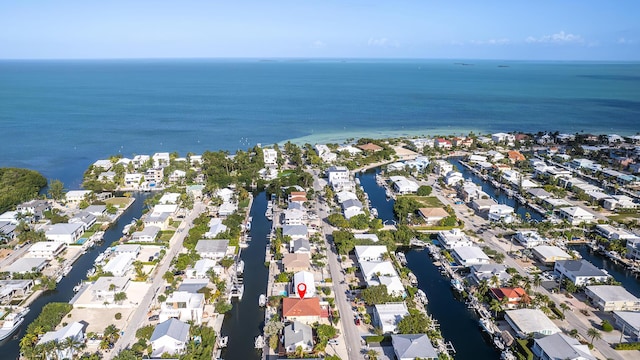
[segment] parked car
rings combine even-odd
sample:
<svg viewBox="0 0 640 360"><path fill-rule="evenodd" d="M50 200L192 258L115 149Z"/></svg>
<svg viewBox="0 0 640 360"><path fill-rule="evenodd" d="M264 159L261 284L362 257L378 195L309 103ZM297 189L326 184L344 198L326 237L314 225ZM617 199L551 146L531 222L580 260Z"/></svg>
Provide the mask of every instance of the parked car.
<svg viewBox="0 0 640 360"><path fill-rule="evenodd" d="M333 345L338 345L339 343L340 342L336 339L330 339L329 341L328 339L328 344Z"/></svg>
<svg viewBox="0 0 640 360"><path fill-rule="evenodd" d="M159 315L153 315L149 317L148 320L151 321L158 321L159 319Z"/></svg>
<svg viewBox="0 0 640 360"><path fill-rule="evenodd" d="M355 318L354 322L355 320L355 325L360 325L360 319L357 317L355 317Z"/></svg>

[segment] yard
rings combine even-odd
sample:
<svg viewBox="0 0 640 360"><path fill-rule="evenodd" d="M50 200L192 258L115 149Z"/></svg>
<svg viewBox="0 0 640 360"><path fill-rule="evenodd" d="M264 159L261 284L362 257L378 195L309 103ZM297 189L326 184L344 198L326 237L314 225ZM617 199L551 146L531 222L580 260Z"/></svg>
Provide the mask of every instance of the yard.
<svg viewBox="0 0 640 360"><path fill-rule="evenodd" d="M640 218L640 213L621 213L623 214L618 214L610 216L608 216L609 219L616 222L621 223L623 223L632 220L639 220Z"/></svg>
<svg viewBox="0 0 640 360"><path fill-rule="evenodd" d="M105 204L110 204L116 206L114 207L122 208L126 206L131 200L131 198L123 197L115 197L104 200Z"/></svg>
<svg viewBox="0 0 640 360"><path fill-rule="evenodd" d="M444 207L444 205L439 201L437 197L431 196L420 196L408 195L404 197L407 197L413 199L414 199L422 204L426 207Z"/></svg>

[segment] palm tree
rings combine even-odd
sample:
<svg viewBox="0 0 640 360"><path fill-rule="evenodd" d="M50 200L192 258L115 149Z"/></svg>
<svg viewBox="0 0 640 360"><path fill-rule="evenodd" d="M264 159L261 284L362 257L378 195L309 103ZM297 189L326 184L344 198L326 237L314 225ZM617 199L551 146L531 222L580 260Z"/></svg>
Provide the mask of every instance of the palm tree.
<svg viewBox="0 0 640 360"><path fill-rule="evenodd" d="M366 354L369 360L377 360L379 355L377 351L373 349L369 349Z"/></svg>
<svg viewBox="0 0 640 360"><path fill-rule="evenodd" d="M560 303L559 308L560 306L563 315L563 317L566 310L570 310L570 307L565 303Z"/></svg>
<svg viewBox="0 0 640 360"><path fill-rule="evenodd" d="M81 348L84 347L84 342L74 337L68 337L64 339L63 344L65 348L70 350L70 355L71 353L72 358L75 358Z"/></svg>
<svg viewBox="0 0 640 360"><path fill-rule="evenodd" d="M593 347L593 343L595 339L599 339L598 340L602 339L602 337L601 332L594 328L590 328L587 332L587 336L591 338L591 343L590 343Z"/></svg>
<svg viewBox="0 0 640 360"><path fill-rule="evenodd" d="M490 279L490 285L493 287L498 287L500 285L500 281L498 276L495 273Z"/></svg>
<svg viewBox="0 0 640 360"><path fill-rule="evenodd" d="M302 358L304 355L304 348L303 350L302 346L297 346L294 353L297 358Z"/></svg>
<svg viewBox="0 0 640 360"><path fill-rule="evenodd" d="M494 317L497 317L497 312L502 310L502 306L501 304L498 300L494 299L490 302L490 310L494 311Z"/></svg>

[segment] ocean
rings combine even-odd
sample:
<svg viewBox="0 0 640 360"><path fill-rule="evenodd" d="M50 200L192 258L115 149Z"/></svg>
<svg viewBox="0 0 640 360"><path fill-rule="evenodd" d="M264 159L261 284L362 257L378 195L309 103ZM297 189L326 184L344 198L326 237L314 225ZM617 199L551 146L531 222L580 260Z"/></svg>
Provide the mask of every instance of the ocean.
<svg viewBox="0 0 640 360"><path fill-rule="evenodd" d="M229 60L136 60L0 61L0 166L26 167L40 171L48 178L62 180L68 188L78 188L84 170L97 159L120 153L125 156L158 152L200 153L206 150L229 150L246 149L258 143L265 145L291 140L298 143L339 141L352 137L378 137L408 135L485 133L503 131L535 132L545 130L575 133L580 132L634 134L640 130L640 63L475 61L465 60L465 64L452 60Z"/></svg>

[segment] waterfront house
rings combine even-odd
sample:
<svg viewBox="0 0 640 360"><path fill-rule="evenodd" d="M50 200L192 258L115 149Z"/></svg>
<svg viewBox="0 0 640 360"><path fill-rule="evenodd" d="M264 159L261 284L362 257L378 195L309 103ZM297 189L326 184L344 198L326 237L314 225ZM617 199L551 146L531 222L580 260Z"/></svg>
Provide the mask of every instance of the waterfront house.
<svg viewBox="0 0 640 360"><path fill-rule="evenodd" d="M488 212L490 210L491 206L498 204L497 203L494 199L481 197L472 201L471 204L472 209L473 209L480 214Z"/></svg>
<svg viewBox="0 0 640 360"><path fill-rule="evenodd" d="M17 206L16 211L24 215L28 215L33 221L38 221L44 218L44 212L51 210L51 205L48 201L44 200L30 200L32 201L25 202Z"/></svg>
<svg viewBox="0 0 640 360"><path fill-rule="evenodd" d="M391 335L393 349L397 360L412 360L417 359L434 360L439 358L438 353L433 346L429 338L426 334L404 334L400 335Z"/></svg>
<svg viewBox="0 0 640 360"><path fill-rule="evenodd" d="M149 155L135 155L131 161L135 169L137 169L147 164L151 158Z"/></svg>
<svg viewBox="0 0 640 360"><path fill-rule="evenodd" d="M350 174L348 168L343 166L331 166L326 170L326 174L328 179L329 184L333 185L334 183L342 181L349 181Z"/></svg>
<svg viewBox="0 0 640 360"><path fill-rule="evenodd" d="M531 248L542 245L547 244L548 240L540 235L537 231L519 231L512 237L517 241L526 248Z"/></svg>
<svg viewBox="0 0 640 360"><path fill-rule="evenodd" d="M616 327L625 334L631 337L631 341L640 341L640 312L636 311L614 311L613 314L615 322Z"/></svg>
<svg viewBox="0 0 640 360"><path fill-rule="evenodd" d="M164 168L153 168L146 170L144 174L144 179L149 185L150 186L154 186L158 184L163 183L162 182L164 178Z"/></svg>
<svg viewBox="0 0 640 360"><path fill-rule="evenodd" d="M139 188L141 181L142 183L143 177L144 179L143 174L135 173L126 173L124 176L124 187L127 188L131 188L135 189Z"/></svg>
<svg viewBox="0 0 640 360"><path fill-rule="evenodd" d="M388 251L386 246L382 245L356 245L355 248L355 254L358 262L369 261L383 261Z"/></svg>
<svg viewBox="0 0 640 360"><path fill-rule="evenodd" d="M162 231L168 230L171 220L171 213L165 212L154 212L146 216L143 221L146 228L148 226L158 227Z"/></svg>
<svg viewBox="0 0 640 360"><path fill-rule="evenodd" d="M559 260L555 262L554 273L560 277L560 281L564 277L577 286L581 286L596 282L604 282L608 280L609 276L606 272L598 268L583 258L579 260Z"/></svg>
<svg viewBox="0 0 640 360"><path fill-rule="evenodd" d="M444 179L444 183L448 186L450 187L454 187L464 182L464 179L463 174L457 171L449 171L451 172L447 173Z"/></svg>
<svg viewBox="0 0 640 360"><path fill-rule="evenodd" d="M405 164L402 162L393 162L395 163L388 164L386 167L387 172L402 171L405 169Z"/></svg>
<svg viewBox="0 0 640 360"><path fill-rule="evenodd" d="M518 309L516 310L509 310L505 311L505 319L519 338L527 338L530 334L537 338L562 332L540 309Z"/></svg>
<svg viewBox="0 0 640 360"><path fill-rule="evenodd" d="M14 262L10 265L3 268L1 272L7 272L12 274L16 273L21 274L36 272L40 272L46 267L50 260L43 258L20 258Z"/></svg>
<svg viewBox="0 0 640 360"><path fill-rule="evenodd" d="M55 331L50 331L43 334L38 341L36 345L41 345L46 343L53 342L60 345L64 345L68 340L66 339L71 339L79 345L77 347L57 346L54 348L52 353L47 352L44 358L48 360L59 359L71 359L80 353L80 345L84 345L85 339L85 331L87 324L80 322L72 322Z"/></svg>
<svg viewBox="0 0 640 360"><path fill-rule="evenodd" d="M181 291L195 294L200 292L204 288L208 287L209 279L197 279L187 278L182 281L178 287L177 291Z"/></svg>
<svg viewBox="0 0 640 360"><path fill-rule="evenodd" d="M444 176L448 173L452 171L454 167L453 166L452 164L445 160L437 159L439 160L435 160L434 173L439 176Z"/></svg>
<svg viewBox="0 0 640 360"><path fill-rule="evenodd" d="M573 258L572 256L557 246L541 245L533 248L533 253L536 258L541 262L545 264L550 264L555 262L559 260L569 260Z"/></svg>
<svg viewBox="0 0 640 360"><path fill-rule="evenodd" d="M491 205L487 215L489 220L499 222L510 223L514 220L513 216L514 212L514 208L510 206L502 204Z"/></svg>
<svg viewBox="0 0 640 360"><path fill-rule="evenodd" d="M315 144L314 148L318 156L320 157L323 162L329 163L333 162L337 160L337 154L332 152L331 151L327 145L323 144Z"/></svg>
<svg viewBox="0 0 640 360"><path fill-rule="evenodd" d="M305 271L309 270L310 266L310 258L308 253L285 253L282 259L282 264L285 272L292 272Z"/></svg>
<svg viewBox="0 0 640 360"><path fill-rule="evenodd" d="M625 195L613 195L603 201L603 207L608 210L613 211L617 209L635 209L639 206L633 200L633 199Z"/></svg>
<svg viewBox="0 0 640 360"><path fill-rule="evenodd" d="M99 168L104 171L110 171L113 165L112 162L108 159L100 159L98 160L97 160L91 165L95 168Z"/></svg>
<svg viewBox="0 0 640 360"><path fill-rule="evenodd" d="M72 191L68 191L65 195L65 199L67 203L72 204L77 204L81 202L87 198L93 191L89 190L70 190Z"/></svg>
<svg viewBox="0 0 640 360"><path fill-rule="evenodd" d="M126 291L130 281L129 277L115 276L101 276L89 287L92 295L92 300L100 303L101 306L105 302L114 303L115 294Z"/></svg>
<svg viewBox="0 0 640 360"><path fill-rule="evenodd" d="M180 194L178 193L166 193L162 195L162 197L158 200L158 204L163 205L177 205L180 199Z"/></svg>
<svg viewBox="0 0 640 360"><path fill-rule="evenodd" d="M223 203L228 202L232 202L232 201L234 197L234 191L228 188L222 188L224 189L219 189L215 191L215 196L220 198L221 199Z"/></svg>
<svg viewBox="0 0 640 360"><path fill-rule="evenodd" d="M155 242L156 239L160 231L160 227L150 225L149 226L145 226L143 230L134 232L132 233L131 242Z"/></svg>
<svg viewBox="0 0 640 360"><path fill-rule="evenodd" d="M278 154L276 150L274 149L268 148L264 148L265 149L262 149L263 154L263 158L264 164L267 166L272 165L277 165L277 160Z"/></svg>
<svg viewBox="0 0 640 360"><path fill-rule="evenodd" d="M294 240L291 240L289 245L291 253L306 254L310 254L311 250L311 246L309 240L305 238L298 238Z"/></svg>
<svg viewBox="0 0 640 360"><path fill-rule="evenodd" d="M288 202L291 203L298 204L303 207L304 203L308 201L307 194L305 191L293 191L289 194L288 198Z"/></svg>
<svg viewBox="0 0 640 360"><path fill-rule="evenodd" d="M116 256L109 260L103 268L104 273L111 273L114 277L123 276L130 270L133 263L135 259L134 255L130 253L123 253Z"/></svg>
<svg viewBox="0 0 640 360"><path fill-rule="evenodd" d="M626 256L631 259L640 260L640 237L636 238L628 239L626 243L626 247L627 251Z"/></svg>
<svg viewBox="0 0 640 360"><path fill-rule="evenodd" d="M415 158L416 159L406 161L404 164L406 169L406 167L407 167L415 171L422 172L427 168L430 163L430 161L428 157L423 156L419 156Z"/></svg>
<svg viewBox="0 0 640 360"><path fill-rule="evenodd" d="M91 205L87 207L83 210L83 211L91 214L97 218L108 215L107 214L106 209L106 205Z"/></svg>
<svg viewBox="0 0 640 360"><path fill-rule="evenodd" d="M217 265L217 261L210 259L205 258L199 260L194 264L192 269L188 269L186 272L187 277L194 279L204 279L209 277L208 272L213 269L214 272L219 275L222 274L223 270L220 266Z"/></svg>
<svg viewBox="0 0 640 360"><path fill-rule="evenodd" d="M34 284L33 280L27 279L22 280L0 280L0 304L4 305L8 305L15 301L23 300L30 295Z"/></svg>
<svg viewBox="0 0 640 360"><path fill-rule="evenodd" d="M458 192L458 196L466 203L485 197L485 198L489 198L488 194L485 193L480 186L476 184L471 181L465 181L459 188Z"/></svg>
<svg viewBox="0 0 640 360"><path fill-rule="evenodd" d="M123 244L121 245L117 245L114 249L114 253L115 255L124 254L129 254L133 257L135 258L139 255L141 250L141 246L136 244Z"/></svg>
<svg viewBox="0 0 640 360"><path fill-rule="evenodd" d="M374 324L380 328L383 333L398 333L397 324L406 316L410 314L404 301L399 303L376 304L374 307Z"/></svg>
<svg viewBox="0 0 640 360"><path fill-rule="evenodd" d="M298 321L308 325L320 322L323 316L328 316L328 314L321 309L318 297L300 299L292 297L282 298L282 315L284 320L289 321Z"/></svg>
<svg viewBox="0 0 640 360"><path fill-rule="evenodd" d="M442 138L438 138L434 140L434 145L436 148L445 149L451 149L452 147L452 142L446 139Z"/></svg>
<svg viewBox="0 0 640 360"><path fill-rule="evenodd" d="M153 166L157 168L162 168L168 166L170 163L171 155L167 152L159 152L161 153L156 153L152 156L153 162Z"/></svg>
<svg viewBox="0 0 640 360"><path fill-rule="evenodd" d="M204 294L196 293L192 293L181 291L175 291L167 297L166 301L161 304L161 308L159 316L159 321L164 321L170 318L176 318L184 322L193 321L193 324L200 325L202 321L204 305L205 301Z"/></svg>
<svg viewBox="0 0 640 360"><path fill-rule="evenodd" d="M464 247L473 246L473 243L470 238L459 229L455 228L447 231L442 231L438 232L438 240L442 246L446 249L450 250L454 248L460 247Z"/></svg>
<svg viewBox="0 0 640 360"><path fill-rule="evenodd" d="M432 225L436 224L443 219L449 216L449 213L445 209L440 207L434 208L419 208L418 213L424 220L428 224Z"/></svg>
<svg viewBox="0 0 640 360"><path fill-rule="evenodd" d="M474 246L465 246L461 247L457 247L453 248L453 256L457 263L460 265L467 267L474 265L486 264L490 263L490 258L484 253L480 247Z"/></svg>
<svg viewBox="0 0 640 360"><path fill-rule="evenodd" d="M284 220L283 222L285 225L292 226L294 225L301 226L307 217L306 211L299 208L289 208L283 211L283 216ZM296 202L292 204L297 204Z"/></svg>
<svg viewBox="0 0 640 360"><path fill-rule="evenodd" d="M491 282L494 275L498 280L500 284L505 284L512 276L506 272L507 267L503 264L491 264L486 264L474 265L469 268L471 269L470 276L476 283L480 283L482 280L486 280L487 282Z"/></svg>
<svg viewBox="0 0 640 360"><path fill-rule="evenodd" d="M14 225L19 223L19 222L18 218L21 213L18 211L8 211L1 214L0 215L0 221L5 223L14 224Z"/></svg>
<svg viewBox="0 0 640 360"><path fill-rule="evenodd" d="M182 170L177 169L175 170L169 174L168 181L172 184L179 183L185 179L186 177L186 172Z"/></svg>
<svg viewBox="0 0 640 360"><path fill-rule="evenodd" d="M410 180L403 176L391 176L390 179L393 183L394 191L399 194L408 194L417 192L419 185L414 181Z"/></svg>
<svg viewBox="0 0 640 360"><path fill-rule="evenodd" d="M54 241L63 242L69 245L76 243L83 233L84 231L84 225L80 223L59 223L50 226L49 229L45 231L45 235L48 240Z"/></svg>
<svg viewBox="0 0 640 360"><path fill-rule="evenodd" d="M559 210L559 217L568 221L572 225L578 225L584 222L589 223L594 221L595 217L592 213L583 208L579 206L574 206L570 207L566 207Z"/></svg>
<svg viewBox="0 0 640 360"><path fill-rule="evenodd" d="M284 236L288 236L292 239L294 240L299 239L307 239L308 237L308 229L306 225L300 224L298 225L284 225L282 228L282 235Z"/></svg>
<svg viewBox="0 0 640 360"><path fill-rule="evenodd" d="M353 192L349 191L342 191L335 194L337 201L341 204L348 200L358 200L358 199L357 195Z"/></svg>
<svg viewBox="0 0 640 360"><path fill-rule="evenodd" d="M503 159L505 158L503 154L500 152L495 150L491 150L487 152L488 159L489 157L493 163L498 162Z"/></svg>
<svg viewBox="0 0 640 360"><path fill-rule="evenodd" d="M208 239L212 239L214 238L219 234L223 233L228 230L227 226L222 223L222 219L218 218L211 218L208 224L209 228L209 229L203 236Z"/></svg>
<svg viewBox="0 0 640 360"><path fill-rule="evenodd" d="M216 260L220 260L226 256L228 252L229 244L229 240L219 239L221 240L199 240L196 245L195 250L202 258L206 258Z"/></svg>
<svg viewBox="0 0 640 360"><path fill-rule="evenodd" d="M60 255L65 251L67 247L66 243L57 241L41 241L33 244L29 247L27 256L33 258L44 258L50 260L54 259Z"/></svg>
<svg viewBox="0 0 640 360"><path fill-rule="evenodd" d="M627 291L624 287L615 285L592 285L586 287L585 292L586 295L593 305L602 311L640 311L640 299Z"/></svg>
<svg viewBox="0 0 640 360"><path fill-rule="evenodd" d="M348 200L347 200L341 204L344 216L346 219L350 219L352 217L357 215L364 214L363 208L363 204L358 200L352 199Z"/></svg>
<svg viewBox="0 0 640 360"><path fill-rule="evenodd" d="M313 350L314 343L313 340L312 328L308 325L298 321L294 321L284 327L284 345L286 353L291 353L296 352L299 346L305 352L309 352Z"/></svg>
<svg viewBox="0 0 640 360"><path fill-rule="evenodd" d="M291 296L297 297L297 290L299 284L303 284L306 286L306 290L304 298L311 298L316 296L316 290L314 276L311 272L305 271L299 271L294 274L292 283L293 287L290 293Z"/></svg>
<svg viewBox="0 0 640 360"><path fill-rule="evenodd" d="M358 145L357 144L357 148L358 148L365 152L377 152L382 150L383 148L380 146L373 143L366 143L368 144Z"/></svg>
<svg viewBox="0 0 640 360"><path fill-rule="evenodd" d="M453 146L459 147L466 148L470 147L473 143L474 139L470 137L453 137L452 142Z"/></svg>
<svg viewBox="0 0 640 360"><path fill-rule="evenodd" d="M164 354L175 355L179 355L185 352L190 335L189 334L190 325L174 318L171 318L158 324L155 328L151 336L150 341L152 349L152 358L159 358Z"/></svg>
<svg viewBox="0 0 640 360"><path fill-rule="evenodd" d="M349 156L353 156L362 153L362 150L350 145L342 145L344 146L340 146L337 150L339 152L348 153Z"/></svg>
<svg viewBox="0 0 640 360"><path fill-rule="evenodd" d="M506 308L515 309L527 295L524 289L520 287L502 287L500 288L491 288L490 290L491 296L500 302L506 304Z"/></svg>
<svg viewBox="0 0 640 360"><path fill-rule="evenodd" d="M507 143L508 145L512 145L515 141L515 137L513 134L503 133L495 133L491 135L491 140L495 143Z"/></svg>
<svg viewBox="0 0 640 360"><path fill-rule="evenodd" d="M395 269L390 261L362 261L359 263L363 276L363 277L368 286L372 286L385 285L388 294L392 296L405 296L405 290L401 280Z"/></svg>
<svg viewBox="0 0 640 360"><path fill-rule="evenodd" d="M238 208L238 207L237 203L233 202L225 202L219 206L217 214L221 217L226 217L232 215Z"/></svg>
<svg viewBox="0 0 640 360"><path fill-rule="evenodd" d="M535 355L541 360L596 360L596 357L591 354L588 345L582 344L576 339L561 333L557 333L546 337L534 340L534 344L532 350Z"/></svg>
<svg viewBox="0 0 640 360"><path fill-rule="evenodd" d="M542 200L553 197L553 195L542 188L529 188L531 189L527 189L527 193L537 199Z"/></svg>
<svg viewBox="0 0 640 360"><path fill-rule="evenodd" d="M70 218L68 222L71 223L75 223L80 224L84 227L82 228L83 232L87 230L96 223L97 219L96 216L88 212L84 211L80 211Z"/></svg>

